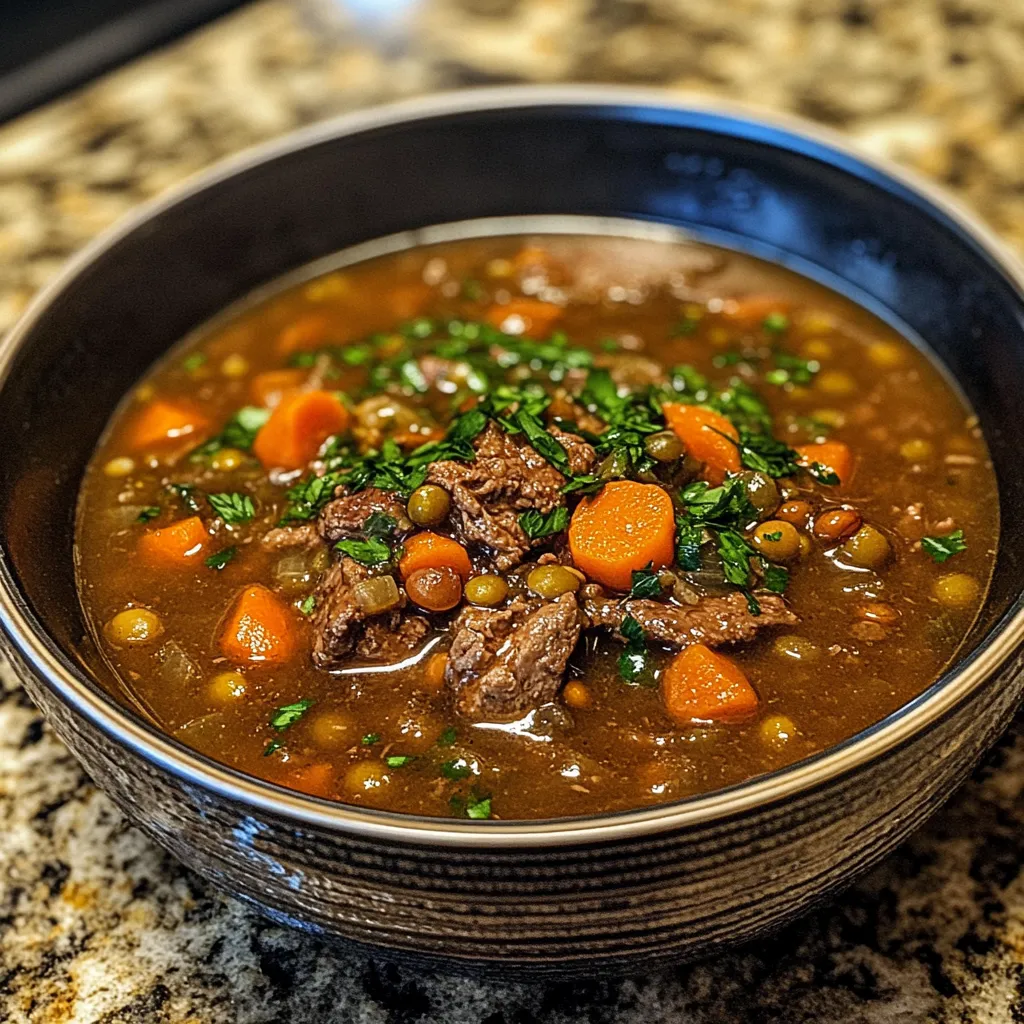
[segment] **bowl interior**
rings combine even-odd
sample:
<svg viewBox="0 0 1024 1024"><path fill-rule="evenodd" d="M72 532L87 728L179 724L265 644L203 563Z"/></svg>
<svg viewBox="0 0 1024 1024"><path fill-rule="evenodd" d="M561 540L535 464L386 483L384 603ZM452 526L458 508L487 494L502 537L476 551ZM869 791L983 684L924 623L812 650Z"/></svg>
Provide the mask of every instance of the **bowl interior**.
<svg viewBox="0 0 1024 1024"><path fill-rule="evenodd" d="M481 218L531 215L616 217L674 225L714 241L783 260L863 297L917 333L944 363L978 413L998 474L1002 516L1000 546L989 598L964 647L975 648L1015 604L1024 586L1024 476L1017 467L1021 448L1020 383L1024 378L1024 306L1019 285L957 218L900 182L830 145L738 114L613 102L525 103L518 106L447 110L409 120L384 116L354 132L326 127L260 152L202 179L181 195L142 214L88 252L7 341L0 359L0 434L5 440L0 469L1 558L22 601L66 660L79 666L88 638L76 593L73 562L74 511L81 474L111 413L131 384L175 341L253 289L307 263L372 238ZM113 674L99 684L125 701Z"/></svg>

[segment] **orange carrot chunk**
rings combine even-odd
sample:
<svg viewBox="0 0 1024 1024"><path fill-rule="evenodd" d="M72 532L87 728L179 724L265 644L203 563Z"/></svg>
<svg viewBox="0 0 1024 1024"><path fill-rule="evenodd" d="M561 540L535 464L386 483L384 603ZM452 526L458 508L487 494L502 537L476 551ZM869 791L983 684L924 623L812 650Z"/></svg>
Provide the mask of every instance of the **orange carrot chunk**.
<svg viewBox="0 0 1024 1024"><path fill-rule="evenodd" d="M201 414L186 405L163 399L157 399L148 403L138 412L128 431L128 441L131 449L137 451L204 432L209 429L209 421Z"/></svg>
<svg viewBox="0 0 1024 1024"><path fill-rule="evenodd" d="M413 572L423 569L451 568L465 581L472 573L472 565L466 549L454 539L426 531L415 534L406 540L402 557L399 562L399 570L403 579L407 579Z"/></svg>
<svg viewBox="0 0 1024 1024"><path fill-rule="evenodd" d="M725 416L701 406L676 403L664 403L663 410L668 426L678 436L692 456L720 474L727 472L739 472L741 468L739 449L733 442L739 438L737 430Z"/></svg>
<svg viewBox="0 0 1024 1024"><path fill-rule="evenodd" d="M851 481L854 470L854 458L849 446L844 443L835 441L827 441L821 443L798 446L794 449L798 452L800 464L808 467L815 463L835 473L839 478L841 484L847 484Z"/></svg>
<svg viewBox="0 0 1024 1024"><path fill-rule="evenodd" d="M655 485L626 481L611 481L595 497L580 503L573 514L569 529L570 549L576 566L589 577L611 588L627 591L631 585L631 573L652 563L657 570L671 564L674 556L675 522L672 501L663 489Z"/></svg>
<svg viewBox="0 0 1024 1024"><path fill-rule="evenodd" d="M141 559L150 566L165 568L176 568L198 563L206 548L209 537L201 519L196 515L186 519L178 521L166 527L147 531L139 538L137 550Z"/></svg>
<svg viewBox="0 0 1024 1024"><path fill-rule="evenodd" d="M487 310L486 319L490 324L499 329L507 329L512 333L519 333L534 337L546 337L563 314L563 309L558 305L528 298L516 298L507 303L492 306ZM519 328L519 322L510 322L513 317L520 321L522 329L513 329L513 323Z"/></svg>
<svg viewBox="0 0 1024 1024"><path fill-rule="evenodd" d="M241 592L225 619L220 638L221 651L234 663L255 662L278 664L289 660L295 652L297 644L295 625L288 606L261 584L253 584Z"/></svg>
<svg viewBox="0 0 1024 1024"><path fill-rule="evenodd" d="M276 347L278 354L287 356L299 351L313 349L321 345L325 342L330 331L330 322L324 314L310 313L298 318L282 330L278 336Z"/></svg>
<svg viewBox="0 0 1024 1024"><path fill-rule="evenodd" d="M322 797L329 797L335 789L335 770L332 764L319 762L294 769L284 780L284 784L288 787L313 796Z"/></svg>
<svg viewBox="0 0 1024 1024"><path fill-rule="evenodd" d="M350 413L335 394L325 391L306 391L289 394L283 397L255 438L252 450L265 469L280 468L289 470L301 468L315 457L320 447L329 436L343 432L351 421Z"/></svg>
<svg viewBox="0 0 1024 1024"><path fill-rule="evenodd" d="M678 725L685 725L694 720L728 722L741 721L757 711L758 697L741 668L731 659L715 652L703 644L693 644L685 649L672 660L662 674L661 685L664 704L668 714Z"/></svg>
<svg viewBox="0 0 1024 1024"><path fill-rule="evenodd" d="M307 378L307 371L300 369L280 369L267 371L256 375L252 380L250 387L251 399L258 405L273 408L279 404L284 395L299 388Z"/></svg>

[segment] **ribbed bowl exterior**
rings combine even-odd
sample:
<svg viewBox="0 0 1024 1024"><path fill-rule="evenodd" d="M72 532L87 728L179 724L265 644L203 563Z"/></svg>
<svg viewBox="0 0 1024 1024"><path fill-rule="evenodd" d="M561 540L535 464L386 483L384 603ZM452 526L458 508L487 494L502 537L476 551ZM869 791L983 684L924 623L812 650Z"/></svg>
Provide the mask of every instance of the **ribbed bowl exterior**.
<svg viewBox="0 0 1024 1024"><path fill-rule="evenodd" d="M514 849L433 846L371 842L328 829L304 828L271 816L256 817L245 807L181 780L117 744L67 709L8 646L8 654L27 690L72 752L132 820L195 871L280 921L328 937L372 946L386 956L444 969L538 977L587 977L599 972L627 973L705 956L719 948L763 935L828 898L890 851L945 801L1009 722L1022 695L1024 659L1018 656L944 721L881 759L794 799L713 824L617 842Z"/></svg>

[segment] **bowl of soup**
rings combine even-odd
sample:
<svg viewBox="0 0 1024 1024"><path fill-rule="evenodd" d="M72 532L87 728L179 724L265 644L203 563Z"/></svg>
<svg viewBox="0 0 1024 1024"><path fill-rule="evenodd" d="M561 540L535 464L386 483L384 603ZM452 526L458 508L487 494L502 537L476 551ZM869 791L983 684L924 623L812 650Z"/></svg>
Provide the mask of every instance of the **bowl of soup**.
<svg viewBox="0 0 1024 1024"><path fill-rule="evenodd" d="M419 101L322 124L226 163L135 214L76 258L2 344L0 391L0 615L12 664L62 739L131 818L196 871L280 921L391 956L453 969L568 976L652 968L764 934L831 894L890 851L964 779L1020 703L1023 478L1018 469L1024 314L1020 269L989 234L947 198L810 127L732 108L634 91L512 89Z"/></svg>

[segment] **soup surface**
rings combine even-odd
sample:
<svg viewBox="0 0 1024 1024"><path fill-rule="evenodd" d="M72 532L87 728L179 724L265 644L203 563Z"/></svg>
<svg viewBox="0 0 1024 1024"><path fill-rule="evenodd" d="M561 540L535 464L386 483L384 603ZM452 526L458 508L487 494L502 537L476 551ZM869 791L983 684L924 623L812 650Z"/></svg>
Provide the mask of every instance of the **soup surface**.
<svg viewBox="0 0 1024 1024"><path fill-rule="evenodd" d="M879 320L841 297L776 266L702 245L607 237L546 235L461 241L422 247L352 265L280 291L190 338L150 373L115 415L83 482L77 529L81 597L102 654L155 723L193 748L236 768L319 797L422 815L513 819L575 815L631 808L708 791L781 767L847 738L921 693L951 659L981 605L994 557L999 517L993 471L971 414L928 359Z"/></svg>

